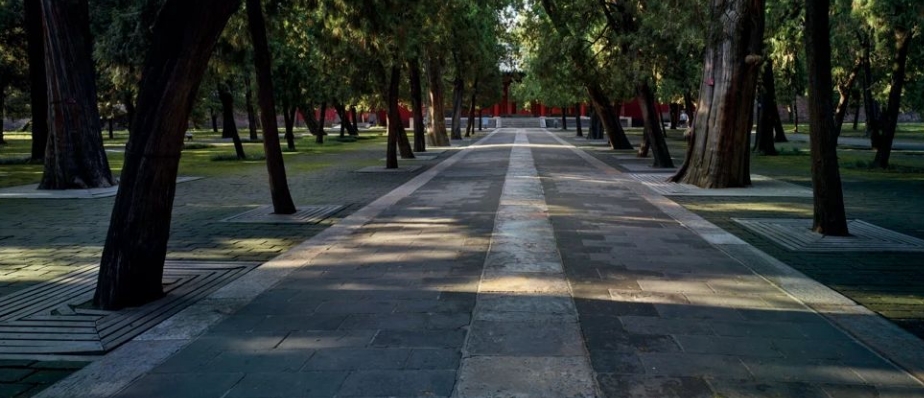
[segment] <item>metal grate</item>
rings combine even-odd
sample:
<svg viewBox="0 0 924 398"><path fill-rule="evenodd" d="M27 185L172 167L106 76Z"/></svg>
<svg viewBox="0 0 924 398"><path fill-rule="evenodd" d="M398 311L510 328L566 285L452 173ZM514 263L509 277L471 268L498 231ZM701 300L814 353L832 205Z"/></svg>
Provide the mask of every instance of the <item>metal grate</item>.
<svg viewBox="0 0 924 398"><path fill-rule="evenodd" d="M825 236L811 231L812 219L740 219L734 218L733 221L791 251L820 252L862 251L879 252L894 252L898 251L913 252L924 251L924 240L882 228L860 220L848 220L848 226L851 236L843 237Z"/></svg>
<svg viewBox="0 0 924 398"><path fill-rule="evenodd" d="M342 205L327 205L299 206L294 214L274 214L272 205L266 205L222 220L223 222L242 223L260 223L283 224L295 223L296 224L316 224L328 218L342 208Z"/></svg>
<svg viewBox="0 0 924 398"><path fill-rule="evenodd" d="M164 268L164 288L166 297L143 306L116 311L102 311L90 307L96 284L98 266L86 266L68 274L0 298L0 354L102 354L135 337L231 281L255 268L259 263L215 263L167 261Z"/></svg>

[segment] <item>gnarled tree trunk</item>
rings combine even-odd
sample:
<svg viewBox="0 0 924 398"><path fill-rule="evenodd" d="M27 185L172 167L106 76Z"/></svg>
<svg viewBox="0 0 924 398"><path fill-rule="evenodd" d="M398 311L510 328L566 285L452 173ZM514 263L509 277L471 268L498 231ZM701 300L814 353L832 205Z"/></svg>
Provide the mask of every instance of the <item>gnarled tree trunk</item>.
<svg viewBox="0 0 924 398"><path fill-rule="evenodd" d="M474 134L475 128L475 111L477 94L478 84L478 80L479 79L475 78L472 89L468 121L467 123L465 137L469 137Z"/></svg>
<svg viewBox="0 0 924 398"><path fill-rule="evenodd" d="M291 197L286 178L286 172L279 139L275 108L271 70L271 56L269 51L264 18L260 0L246 0L246 6L250 33L254 49L254 62L256 71L258 87L258 101L261 109L262 125L264 130L263 137L263 142L269 179L269 184L273 206L275 214L290 214L295 213L296 209Z"/></svg>
<svg viewBox="0 0 924 398"><path fill-rule="evenodd" d="M710 9L711 19L715 24L707 40L703 72L699 102L692 132L692 150L683 167L672 177L672 181L692 184L705 188L745 187L751 184L749 165L749 147L751 118L761 57L764 21L764 0L713 0Z"/></svg>
<svg viewBox="0 0 924 398"><path fill-rule="evenodd" d="M113 208L111 220L102 257L94 303L104 309L113 310L147 303L163 296L162 273L170 227L178 165L189 114L214 45L230 16L238 7L239 2L231 0L203 0L197 1L167 0L155 23L152 42L143 71L136 116L127 146L121 183Z"/></svg>
<svg viewBox="0 0 924 398"><path fill-rule="evenodd" d="M92 45L89 24L88 4L86 0L42 0L42 13L44 20L42 27L45 51L46 82L48 91L49 142L46 148L44 173L38 189L99 188L113 186L116 182L111 173L103 145L97 99L94 63L92 57Z"/></svg>
<svg viewBox="0 0 924 398"><path fill-rule="evenodd" d="M629 141L622 127L617 114L609 98L598 85L588 85L587 89L597 116L602 128L608 137L610 145L614 149L633 149L632 145Z"/></svg>
<svg viewBox="0 0 924 398"><path fill-rule="evenodd" d="M458 75L453 82L453 105L450 138L454 140L462 139L461 128L461 123L462 107L464 92L464 80Z"/></svg>
<svg viewBox="0 0 924 398"><path fill-rule="evenodd" d="M251 83L249 73L247 73L244 78L245 90L245 105L248 119L249 137L251 141L257 141L259 138L256 125L256 116L253 103L253 96Z"/></svg>
<svg viewBox="0 0 924 398"><path fill-rule="evenodd" d="M579 137L583 137L583 133L581 117L581 111L580 104L575 104L575 114L576 136Z"/></svg>
<svg viewBox="0 0 924 398"><path fill-rule="evenodd" d="M758 98L759 108L755 144L755 150L760 154L770 156L774 156L778 154L774 144L774 129L779 125L782 130L775 98L774 88L774 79L772 67L772 61L768 59L762 69L760 84L758 88Z"/></svg>
<svg viewBox="0 0 924 398"><path fill-rule="evenodd" d="M323 144L324 140L324 136L327 135L325 130L327 107L327 103L328 102L324 101L321 106L318 121L318 132L315 136L315 141L319 144Z"/></svg>

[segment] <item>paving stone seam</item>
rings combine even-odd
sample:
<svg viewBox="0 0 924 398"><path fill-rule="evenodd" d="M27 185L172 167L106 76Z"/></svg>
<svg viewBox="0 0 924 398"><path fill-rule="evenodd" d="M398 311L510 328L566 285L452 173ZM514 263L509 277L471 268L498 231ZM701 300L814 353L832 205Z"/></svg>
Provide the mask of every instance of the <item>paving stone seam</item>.
<svg viewBox="0 0 924 398"><path fill-rule="evenodd" d="M414 192L442 172L458 162L470 152L470 148L490 138L499 131L495 130L484 137L405 183L314 236L230 283L146 332L38 394L35 398L96 397L108 397L116 394L190 343L212 326L246 305L250 301L282 280L293 271L310 263L311 259L334 245L348 239L350 235L372 220L383 211Z"/></svg>
<svg viewBox="0 0 924 398"><path fill-rule="evenodd" d="M491 396L552 396L561 393L577 397L602 396L590 363L590 356L580 330L572 292L565 276L561 257L557 248L544 194L526 134L522 129L517 129L503 188L495 218L494 229L486 256L469 330L462 348L462 359L452 396L457 398ZM578 347L580 354L573 350L542 353L529 351L492 353L477 352L475 337L485 333L481 328L489 328L488 324L503 325L509 320L502 320L504 311L495 309L497 317L480 316L492 312L486 302L521 295L530 298L562 298L566 298L570 305L567 311L552 314L532 309L517 314L516 322L535 322L532 326L537 329L550 328L558 335L570 337L575 341L564 341ZM513 277L533 281L525 285L507 282L506 289L486 287L487 281ZM556 250L536 256L521 248L539 242L543 242ZM536 293L534 284L541 279L543 283L560 282L558 287L544 293ZM497 256L499 248L505 252L519 253L497 265L492 257ZM498 369L498 364L521 365L521 369ZM524 221L531 223L526 231L516 223ZM542 381L530 380L531 377L545 377ZM498 371L507 375L498 378ZM555 317L558 322L548 322Z"/></svg>
<svg viewBox="0 0 924 398"><path fill-rule="evenodd" d="M729 256L797 301L807 306L856 342L887 362L891 363L924 386L924 341L836 291L810 278L804 274L715 225L677 203L636 181L551 132L545 129L547 134L608 176L625 183L632 191Z"/></svg>

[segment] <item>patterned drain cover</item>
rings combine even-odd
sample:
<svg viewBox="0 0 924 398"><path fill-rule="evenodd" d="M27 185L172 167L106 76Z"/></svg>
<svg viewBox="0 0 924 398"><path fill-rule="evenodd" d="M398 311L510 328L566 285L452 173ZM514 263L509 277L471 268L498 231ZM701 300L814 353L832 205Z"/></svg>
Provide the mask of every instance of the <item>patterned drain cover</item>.
<svg viewBox="0 0 924 398"><path fill-rule="evenodd" d="M848 220L848 229L852 236L842 237L824 236L811 231L812 220L808 219L733 219L733 221L791 251L818 252L862 251L879 252L893 252L897 251L912 252L924 251L924 240L885 229L860 220Z"/></svg>
<svg viewBox="0 0 924 398"><path fill-rule="evenodd" d="M163 282L166 297L143 306L116 311L105 311L94 309L90 306L96 286L97 266L86 266L68 274L0 298L0 354L102 354L135 337L231 281L255 268L259 263L213 263L169 261L165 263Z"/></svg>
<svg viewBox="0 0 924 398"><path fill-rule="evenodd" d="M705 189L688 184L671 183L666 181L669 176L663 173L635 173L629 175L634 179L644 184L661 195L670 196L718 196L741 197L812 197L811 189L780 181L761 175L751 175L752 186L745 188Z"/></svg>
<svg viewBox="0 0 924 398"><path fill-rule="evenodd" d="M289 214L274 214L272 205L266 205L222 220L223 222L244 223L279 223L316 224L329 217L343 207L342 205L297 206L297 213Z"/></svg>

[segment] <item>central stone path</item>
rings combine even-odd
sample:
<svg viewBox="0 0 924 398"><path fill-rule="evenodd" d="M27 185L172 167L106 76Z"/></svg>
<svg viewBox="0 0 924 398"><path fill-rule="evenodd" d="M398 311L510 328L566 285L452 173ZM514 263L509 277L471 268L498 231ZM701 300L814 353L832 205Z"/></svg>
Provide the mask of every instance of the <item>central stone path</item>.
<svg viewBox="0 0 924 398"><path fill-rule="evenodd" d="M520 130L516 137L495 221L494 230L480 286L472 324L463 352L464 357L455 397L521 396L538 397L596 397L592 369L584 346L576 311L558 250L543 191L525 132Z"/></svg>

